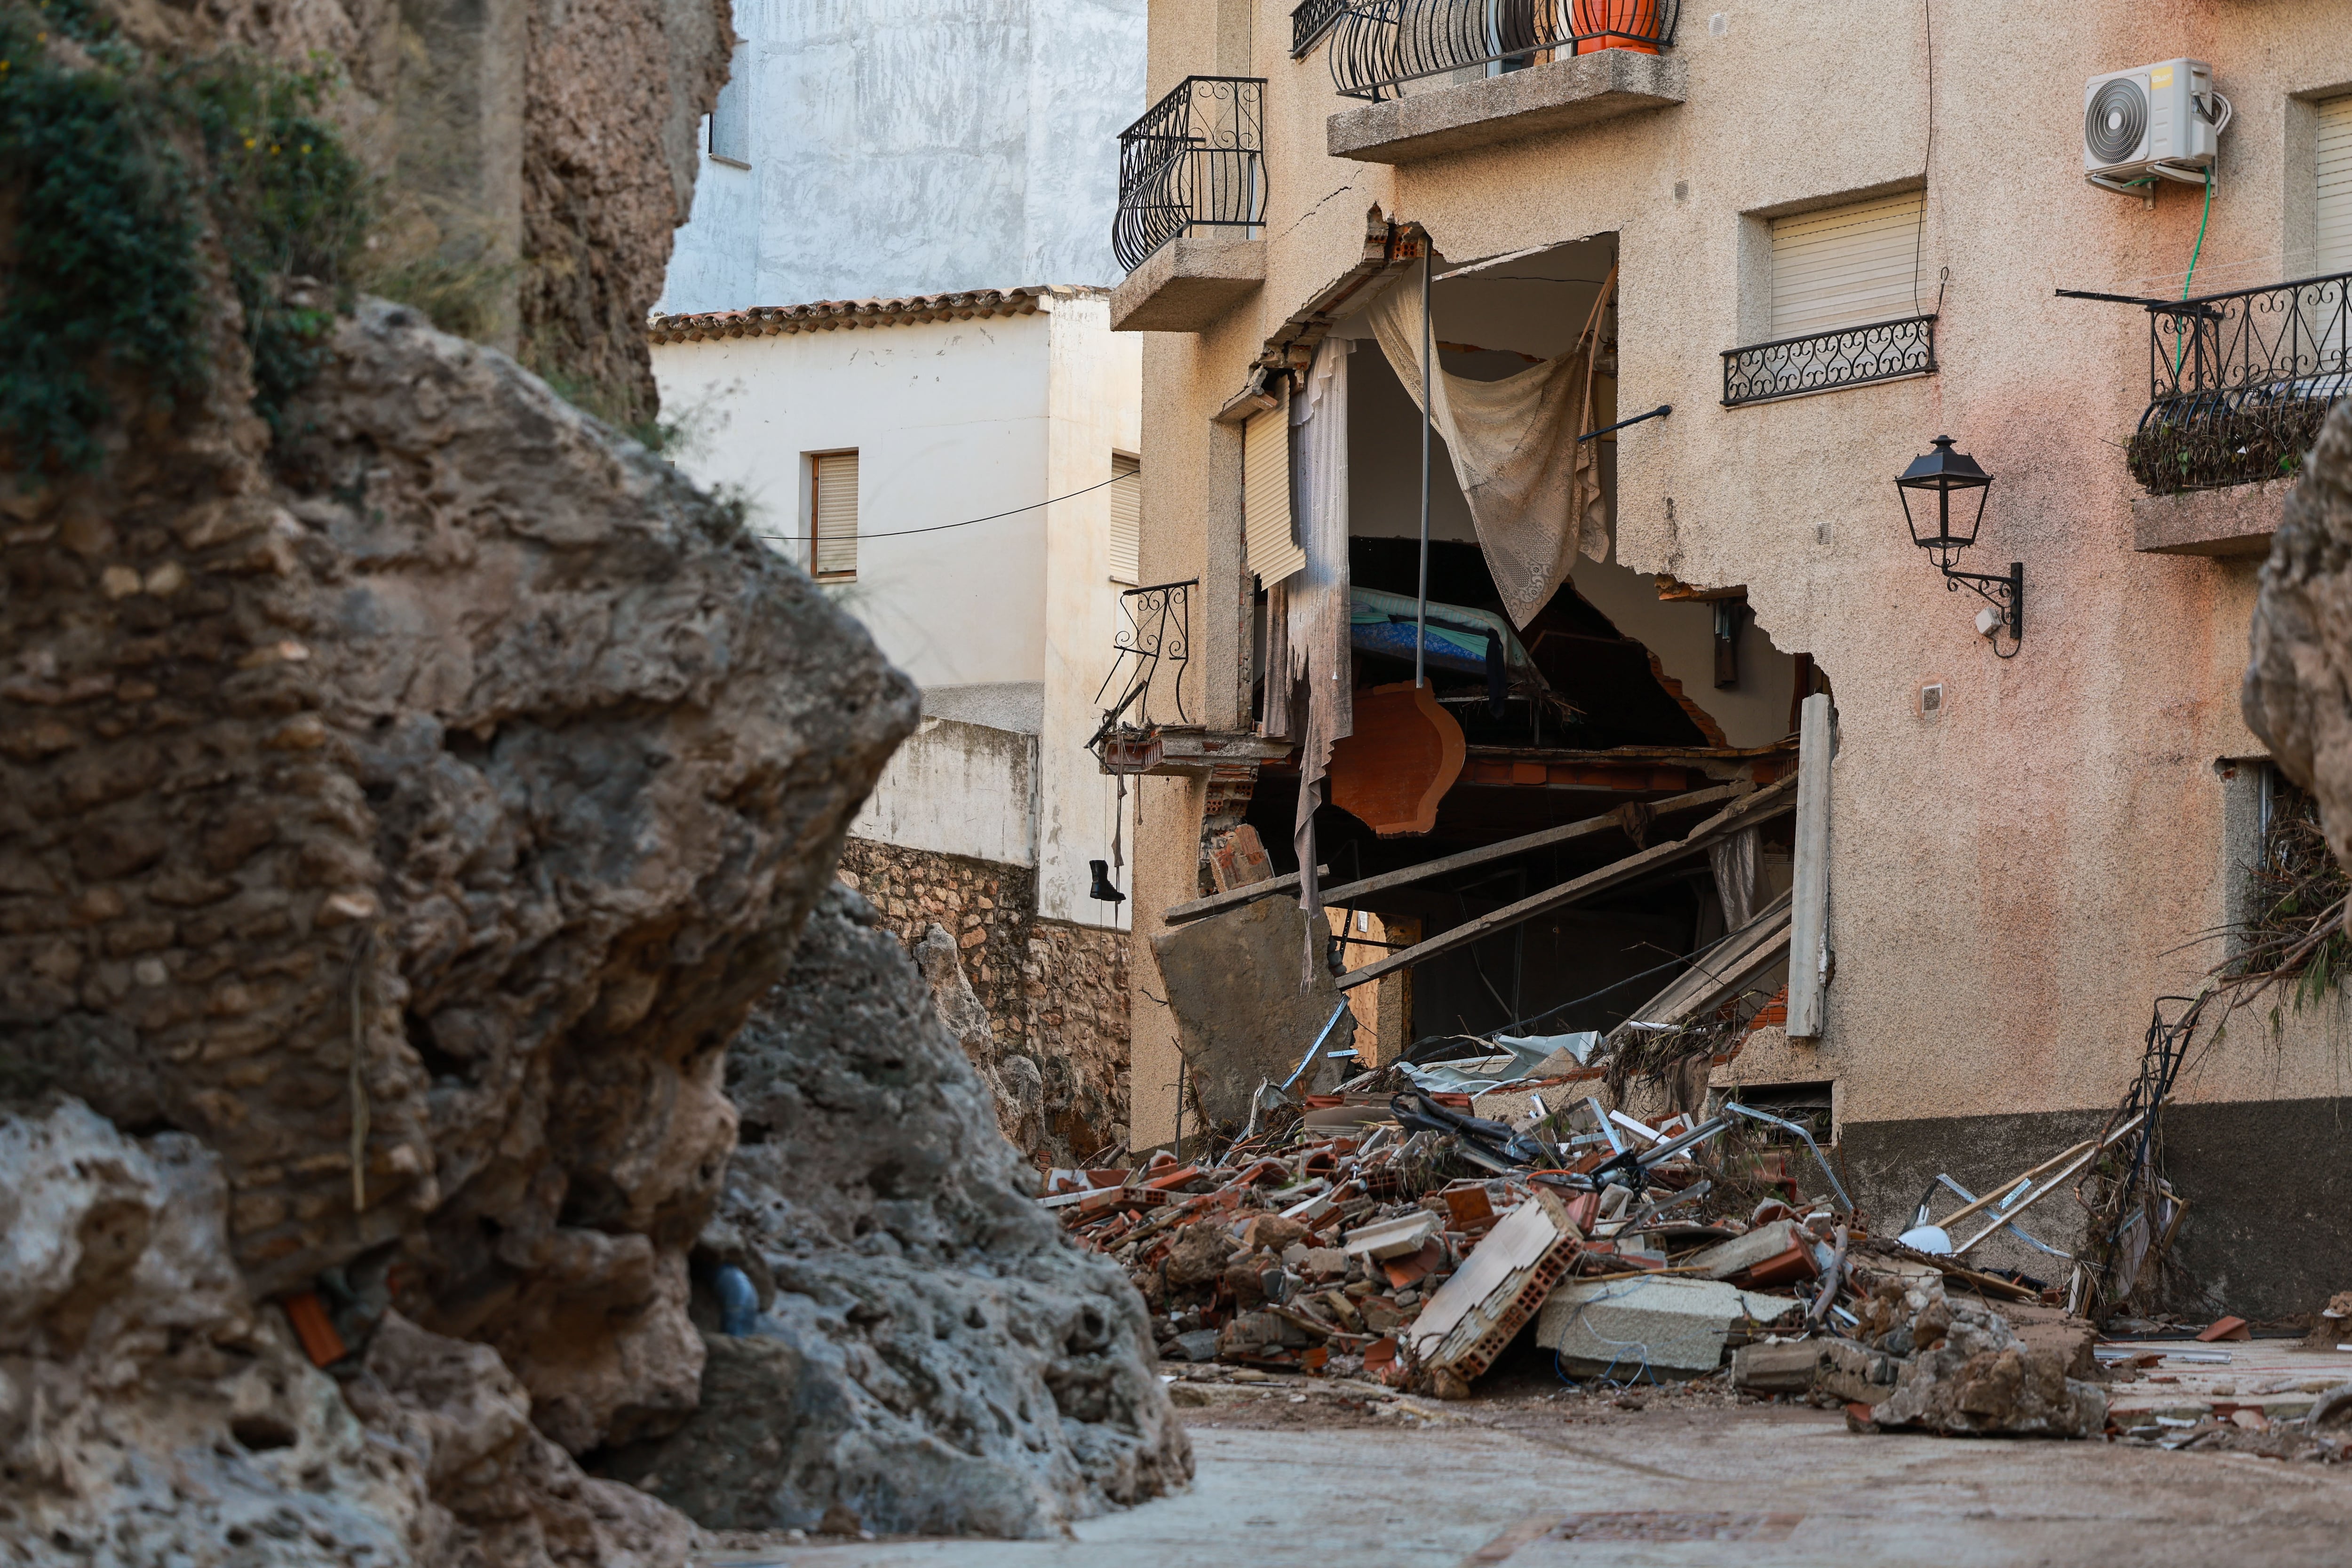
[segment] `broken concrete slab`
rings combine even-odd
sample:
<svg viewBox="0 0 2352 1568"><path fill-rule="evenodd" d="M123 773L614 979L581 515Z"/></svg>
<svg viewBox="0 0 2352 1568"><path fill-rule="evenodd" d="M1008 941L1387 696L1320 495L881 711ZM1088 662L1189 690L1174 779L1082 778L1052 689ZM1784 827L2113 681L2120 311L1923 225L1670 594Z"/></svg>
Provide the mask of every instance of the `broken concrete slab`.
<svg viewBox="0 0 2352 1568"><path fill-rule="evenodd" d="M1433 1211L1425 1211L1362 1226L1345 1234L1342 1249L1343 1253L1364 1256L1380 1262L1418 1252L1425 1241L1443 1228L1443 1221Z"/></svg>
<svg viewBox="0 0 2352 1568"><path fill-rule="evenodd" d="M1729 1330L1743 1319L1769 1324L1800 1307L1792 1299L1746 1292L1723 1282L1678 1275L1626 1279L1567 1282L1553 1290L1538 1320L1537 1343L1556 1352L1561 1370L1573 1377L1603 1376L1629 1380L1646 1373L1654 1377L1691 1377L1713 1372L1721 1364Z"/></svg>
<svg viewBox="0 0 2352 1568"><path fill-rule="evenodd" d="M1732 1365L1734 1385L1744 1391L1762 1394L1799 1394L1820 1392L1842 1403L1880 1404L1893 1393L1905 1361L1845 1340L1821 1338L1797 1342L1766 1342L1740 1347L1733 1352Z"/></svg>
<svg viewBox="0 0 2352 1568"><path fill-rule="evenodd" d="M1155 935L1151 942L1189 1072L1192 1097L1202 1114L1216 1122L1245 1122L1252 1097L1261 1082L1285 1083L1341 1005L1340 994L1327 972L1318 965L1312 988L1301 993L1299 979L1308 931L1304 911L1287 900L1266 900ZM1352 1014L1343 1012L1322 1047L1325 1053L1348 1048L1355 1032Z"/></svg>

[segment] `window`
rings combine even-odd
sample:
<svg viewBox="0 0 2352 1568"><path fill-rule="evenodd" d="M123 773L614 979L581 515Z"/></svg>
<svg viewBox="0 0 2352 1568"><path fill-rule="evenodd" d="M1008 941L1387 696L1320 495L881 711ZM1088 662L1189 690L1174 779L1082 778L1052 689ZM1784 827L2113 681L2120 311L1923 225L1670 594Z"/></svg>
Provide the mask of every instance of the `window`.
<svg viewBox="0 0 2352 1568"><path fill-rule="evenodd" d="M1286 400L1253 415L1244 427L1244 521L1248 567L1256 574L1262 585L1269 588L1305 567L1307 557L1297 542L1292 514L1289 461L1289 410Z"/></svg>
<svg viewBox="0 0 2352 1568"><path fill-rule="evenodd" d="M709 120L709 153L712 159L746 168L751 166L749 45L738 44L733 51L729 79L720 89Z"/></svg>
<svg viewBox="0 0 2352 1568"><path fill-rule="evenodd" d="M812 456L811 551L812 574L821 581L854 579L856 574L858 518L858 453L854 450Z"/></svg>
<svg viewBox="0 0 2352 1568"><path fill-rule="evenodd" d="M2315 271L2322 275L2352 270L2352 97L2342 97L2317 104L2316 191L2315 207Z"/></svg>
<svg viewBox="0 0 2352 1568"><path fill-rule="evenodd" d="M1133 585L1139 581L1139 531L1140 500L1139 458L1115 452L1112 458L1113 482L1110 486L1109 575L1114 581Z"/></svg>
<svg viewBox="0 0 2352 1568"><path fill-rule="evenodd" d="M1926 306L1913 303L1924 193L1913 193L1776 219L1771 224L1771 318L1769 337L1774 341L1828 332L1850 326L1914 316Z"/></svg>

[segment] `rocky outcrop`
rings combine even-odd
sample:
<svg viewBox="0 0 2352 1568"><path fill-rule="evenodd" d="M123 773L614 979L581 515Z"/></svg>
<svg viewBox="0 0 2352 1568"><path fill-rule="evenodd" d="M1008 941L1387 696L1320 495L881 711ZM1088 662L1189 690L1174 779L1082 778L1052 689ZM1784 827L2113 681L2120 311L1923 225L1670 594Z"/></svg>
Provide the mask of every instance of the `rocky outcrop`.
<svg viewBox="0 0 2352 1568"><path fill-rule="evenodd" d="M2252 652L2241 696L2245 720L2288 776L2317 796L2329 844L2340 862L2352 863L2352 714L2342 695L2352 683L2352 405L2339 404L2326 420L2285 505L2262 577L2251 630Z"/></svg>
<svg viewBox="0 0 2352 1568"><path fill-rule="evenodd" d="M1039 1536L1067 1521L1160 1494L1190 1475L1190 1449L1158 1382L1143 1302L1113 1263L1072 1248L1030 1196L1034 1181L998 1133L996 1109L903 951L857 896L835 888L810 921L791 971L733 1045L727 1074L741 1128L706 1259L744 1265L761 1285L766 1306L752 1337L711 1340L699 1410L675 1436L622 1451L613 1469L714 1528L808 1528L844 1508L872 1530Z"/></svg>
<svg viewBox="0 0 2352 1568"><path fill-rule="evenodd" d="M436 1524L422 1469L404 1453L370 1442L330 1381L302 1358L274 1313L252 1302L230 1255L226 1231L226 1190L217 1162L184 1133L131 1139L77 1101L0 1110L0 1563L106 1563L268 1565L364 1561L387 1566L432 1560Z"/></svg>
<svg viewBox="0 0 2352 1568"><path fill-rule="evenodd" d="M916 694L845 615L668 466L583 415L499 353L436 332L405 309L370 303L338 327L328 363L289 421L304 432L267 475L236 443L131 453L98 478L11 500L15 663L0 742L0 1014L22 1074L82 1096L121 1125L194 1132L223 1156L237 1258L264 1296L347 1264L389 1279L394 1306L427 1329L494 1345L530 1391L540 1427L573 1452L658 1429L693 1405L702 1351L687 1318L686 1251L708 1214L734 1131L719 1068L728 1040L773 977L870 782L916 716Z"/></svg>
<svg viewBox="0 0 2352 1568"><path fill-rule="evenodd" d="M960 963L956 941L946 929L934 923L913 950L912 957L929 990L938 1018L966 1055L989 1093L998 1129L1007 1142L1025 1154L1034 1148L1043 1135L1044 1079L1036 1063L1025 1054L1000 1047L992 1035L989 1015L975 994Z"/></svg>
<svg viewBox="0 0 2352 1568"><path fill-rule="evenodd" d="M698 1539L691 1521L637 1490L583 1475L569 1456L530 1426L530 1398L488 1346L447 1341L388 1313L344 1391L302 1356L276 1309L250 1299L226 1242L226 1191L216 1160L183 1133L133 1140L70 1100L0 1113L0 1563L96 1563L262 1565L366 1562L386 1568L552 1568L556 1563L674 1568Z"/></svg>
<svg viewBox="0 0 2352 1568"><path fill-rule="evenodd" d="M597 1564L601 1568L671 1568L685 1562L699 1534L686 1518L634 1488L583 1475L567 1453L532 1427L530 1395L488 1347L431 1334L392 1311L379 1324L346 1391L349 1404L376 1436L388 1439L422 1472L431 1501L427 1563L485 1568L551 1568L552 1564Z"/></svg>

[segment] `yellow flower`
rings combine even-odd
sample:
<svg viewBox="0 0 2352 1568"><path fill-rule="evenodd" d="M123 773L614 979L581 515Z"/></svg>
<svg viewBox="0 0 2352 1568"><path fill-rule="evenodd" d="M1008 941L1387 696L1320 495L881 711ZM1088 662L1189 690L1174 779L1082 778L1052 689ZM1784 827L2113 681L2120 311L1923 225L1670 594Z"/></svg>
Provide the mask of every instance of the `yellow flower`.
<svg viewBox="0 0 2352 1568"><path fill-rule="evenodd" d="M256 139L248 137L244 140L243 145L246 149L250 150L254 148L256 144Z"/></svg>

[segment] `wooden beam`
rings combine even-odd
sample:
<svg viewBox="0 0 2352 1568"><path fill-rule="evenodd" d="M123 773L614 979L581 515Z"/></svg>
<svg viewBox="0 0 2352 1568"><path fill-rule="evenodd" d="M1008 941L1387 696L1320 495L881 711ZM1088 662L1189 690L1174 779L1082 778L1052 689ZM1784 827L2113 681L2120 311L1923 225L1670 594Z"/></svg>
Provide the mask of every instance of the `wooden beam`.
<svg viewBox="0 0 2352 1568"><path fill-rule="evenodd" d="M1323 901L1329 906L1623 826L1623 818L1612 808L1612 812L1323 889ZM1299 878L1295 873L1171 907L1162 916L1164 923L1173 925L1215 914L1262 898L1297 890ZM1687 793L1654 803L1648 809L1655 816L1717 805L1748 794L1753 786L1743 780Z"/></svg>
<svg viewBox="0 0 2352 1568"><path fill-rule="evenodd" d="M1797 820L1795 835L1787 1033L1791 1039L1818 1040L1822 1028L1828 876L1827 861L1832 757L1831 698L1824 692L1805 697L1801 709Z"/></svg>
<svg viewBox="0 0 2352 1568"><path fill-rule="evenodd" d="M1173 906L1162 914L1163 923L1171 926L1229 910L1265 898L1296 893L1300 884L1299 873L1288 873ZM1318 879L1329 875L1329 866L1318 866Z"/></svg>
<svg viewBox="0 0 2352 1568"><path fill-rule="evenodd" d="M1340 976L1336 984L1342 990L1360 985L1633 879L1699 852L1734 832L1780 815L1792 807L1795 779L1787 779L1746 795L1694 828L1686 837L1654 846L1598 869L1535 894Z"/></svg>

